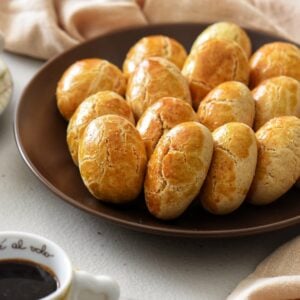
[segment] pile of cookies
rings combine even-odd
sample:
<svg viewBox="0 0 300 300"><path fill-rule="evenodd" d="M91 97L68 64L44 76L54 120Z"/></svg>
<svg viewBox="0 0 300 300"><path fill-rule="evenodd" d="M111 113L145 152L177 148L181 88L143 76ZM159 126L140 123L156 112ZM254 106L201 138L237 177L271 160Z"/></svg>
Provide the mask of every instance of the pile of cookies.
<svg viewBox="0 0 300 300"><path fill-rule="evenodd" d="M221 22L207 27L196 39L189 54L179 42L167 36L158 35L141 38L128 52L123 65L123 71L108 61L97 58L84 59L73 64L64 73L57 86L57 106L63 117L69 121L67 132L67 142L73 161L78 167L84 183L93 196L101 201L120 204L134 201L143 190L149 213L160 219L168 220L179 217L193 201L200 201L205 209L214 214L228 214L237 209L245 200L256 205L265 205L278 199L294 185L300 176L300 48L289 43L277 42L266 44L251 55L251 42L246 32L236 24Z"/></svg>

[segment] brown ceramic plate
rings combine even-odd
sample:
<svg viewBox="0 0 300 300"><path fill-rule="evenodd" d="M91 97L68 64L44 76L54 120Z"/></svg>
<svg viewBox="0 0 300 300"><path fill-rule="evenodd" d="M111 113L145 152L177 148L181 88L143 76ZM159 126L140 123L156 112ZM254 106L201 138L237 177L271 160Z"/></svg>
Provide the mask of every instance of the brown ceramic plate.
<svg viewBox="0 0 300 300"><path fill-rule="evenodd" d="M34 173L47 187L64 200L79 208L113 222L133 229L160 234L193 237L217 237L249 235L273 230L289 226L300 222L300 205L299 192L295 187L275 203L265 207L256 207L245 204L233 214L226 216L214 216L204 212L198 204L194 203L183 216L173 222L162 222L155 219L147 212L142 195L134 204L124 207L117 207L103 204L91 196L82 182L78 170L73 163L67 149L66 138L66 130L67 124L60 115L57 109L55 95L56 85L63 72L69 65L82 58L95 57L105 58L121 67L126 53L130 47L140 38L151 34L164 34L175 38L185 45L186 49L189 49L194 39L207 25L202 24L174 24L172 25L158 25L129 29L93 39L65 52L47 63L34 77L23 93L16 111L14 127L17 144L22 156L29 167ZM274 36L249 30L248 32L252 40L254 50L263 44L280 39Z"/></svg>

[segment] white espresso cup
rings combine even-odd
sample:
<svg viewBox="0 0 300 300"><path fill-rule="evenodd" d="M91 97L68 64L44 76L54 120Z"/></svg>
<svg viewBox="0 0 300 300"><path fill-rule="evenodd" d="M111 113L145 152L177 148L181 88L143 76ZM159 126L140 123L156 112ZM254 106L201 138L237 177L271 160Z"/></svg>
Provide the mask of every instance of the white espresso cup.
<svg viewBox="0 0 300 300"><path fill-rule="evenodd" d="M52 293L41 299L44 300L115 300L119 299L120 290L118 283L107 276L94 276L86 272L73 269L69 258L63 249L53 242L45 238L34 234L19 232L8 232L0 232L0 261L10 261L17 260L28 261L39 266L50 269L55 276L58 282L58 288Z"/></svg>

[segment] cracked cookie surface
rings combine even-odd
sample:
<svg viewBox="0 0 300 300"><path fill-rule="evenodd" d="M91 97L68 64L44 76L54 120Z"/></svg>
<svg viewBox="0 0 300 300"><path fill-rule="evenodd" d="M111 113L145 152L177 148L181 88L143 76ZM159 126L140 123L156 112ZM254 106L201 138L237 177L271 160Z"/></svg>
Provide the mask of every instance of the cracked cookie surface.
<svg viewBox="0 0 300 300"><path fill-rule="evenodd" d="M255 134L251 128L245 124L236 122L232 122L224 125L218 128L213 132L214 148L214 152L210 168L200 193L200 199L204 208L210 212L219 215L231 213L241 205L245 199L254 176L257 159L257 144Z"/></svg>
<svg viewBox="0 0 300 300"><path fill-rule="evenodd" d="M123 64L123 71L125 75L129 77L134 71L138 65L143 59L154 56L161 57L165 58L173 63L180 69L181 69L187 56L186 50L179 42L172 38L166 36L160 35L155 35L151 36L148 36L141 39L134 45L131 47L126 56L126 58Z"/></svg>
<svg viewBox="0 0 300 300"><path fill-rule="evenodd" d="M67 142L69 149L70 153L75 164L78 165L78 148L79 142L87 125L94 119L100 116L110 114L122 116L128 120L133 124L135 124L134 117L130 107L123 97L116 93L111 91L101 91L85 99L79 106L71 118L67 130Z"/></svg>
<svg viewBox="0 0 300 300"><path fill-rule="evenodd" d="M164 97L174 97L179 98L191 104L191 97L187 81L180 72L180 71L174 64L163 58L157 57L152 57L143 60L138 66L133 74L129 79L126 94L126 99L129 103L134 113L136 120L138 120L146 109L155 102Z"/></svg>
<svg viewBox="0 0 300 300"><path fill-rule="evenodd" d="M144 186L146 204L151 214L160 219L174 219L181 215L187 208L199 192L207 173L211 160L213 149L213 143L211 133L206 127L199 123L195 122L188 122L177 125L160 139L149 161Z"/></svg>
<svg viewBox="0 0 300 300"><path fill-rule="evenodd" d="M149 107L144 113L137 124L137 128L145 144L146 149L148 158L150 158L151 154L153 153L154 149L162 135L166 133L175 126L181 123L191 121L198 121L198 117L190 105L184 101L180 99L171 97L164 97Z"/></svg>
<svg viewBox="0 0 300 300"><path fill-rule="evenodd" d="M78 158L80 173L84 183L93 196L102 201L114 203L124 203L129 202L137 198L142 189L147 160L144 143L134 125L124 118L116 115L106 115L97 118L90 122L86 128L79 144L79 149Z"/></svg>
<svg viewBox="0 0 300 300"><path fill-rule="evenodd" d="M189 54L182 69L182 74L187 78L191 92L192 97L193 107L197 110L201 101L209 92L211 90L218 85L226 81L239 81L248 85L249 72L248 59L244 51L237 43L222 39L215 39L217 38L206 41Z"/></svg>
<svg viewBox="0 0 300 300"><path fill-rule="evenodd" d="M250 60L250 84L251 88L255 87L261 82L266 79L277 76L283 75L288 76L300 81L300 49L295 45L289 43L279 42L272 42L274 43L265 44L255 52L252 56Z"/></svg>
<svg viewBox="0 0 300 300"><path fill-rule="evenodd" d="M81 102L89 96L99 91L110 90L115 92L121 95L125 95L126 85L126 81L125 77L118 67L105 60L94 58L79 60L73 64L66 70L58 83L56 92L58 109L65 119L69 120Z"/></svg>
<svg viewBox="0 0 300 300"><path fill-rule="evenodd" d="M258 143L258 155L256 171L248 196L249 201L254 204L259 205L268 204L276 200L289 190L296 182L300 176L300 119L293 116L284 116L271 119L256 132L256 135Z"/></svg>
<svg viewBox="0 0 300 300"><path fill-rule="evenodd" d="M220 38L236 42L245 52L248 58L251 54L251 50L252 48L251 41L247 34L241 27L236 24L229 22L220 22L210 25L204 30L201 33L196 39L192 45L191 52L208 40L214 38Z"/></svg>
<svg viewBox="0 0 300 300"><path fill-rule="evenodd" d="M272 118L282 116L289 115L293 116L300 117L300 83L295 79L290 77L284 76L278 76L265 80L260 84L253 90L252 89L252 94L255 100L255 116L254 129L257 130Z"/></svg>
<svg viewBox="0 0 300 300"><path fill-rule="evenodd" d="M240 122L252 127L255 113L255 103L252 94L246 85L240 82L234 81L229 81L219 85L211 91L209 93L200 103L197 113L199 117L199 121L206 126L212 131L225 124L231 122Z"/></svg>

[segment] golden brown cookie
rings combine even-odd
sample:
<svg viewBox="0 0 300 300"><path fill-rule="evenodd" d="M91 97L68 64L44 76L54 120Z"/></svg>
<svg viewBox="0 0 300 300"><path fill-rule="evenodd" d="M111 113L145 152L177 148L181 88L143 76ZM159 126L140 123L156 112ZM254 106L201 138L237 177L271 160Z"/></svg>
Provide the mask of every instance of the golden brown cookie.
<svg viewBox="0 0 300 300"><path fill-rule="evenodd" d="M256 132L256 136L258 141L258 155L256 171L248 196L250 202L257 205L263 205L268 204L278 199L292 187L300 176L300 119L293 116L284 116L271 119Z"/></svg>
<svg viewBox="0 0 300 300"><path fill-rule="evenodd" d="M86 59L78 61L73 64L66 70L58 83L56 92L58 109L65 119L69 120L81 102L89 96L99 91L110 90L115 92L121 95L125 95L126 85L126 78L119 69L119 68L105 60L94 58Z"/></svg>
<svg viewBox="0 0 300 300"><path fill-rule="evenodd" d="M213 143L210 131L204 126L197 122L186 122L178 125L171 129L167 134L163 135L156 147L149 161L147 171L144 187L146 204L151 214L160 219L173 219L179 217L186 209L199 192L207 173L211 160L213 149Z"/></svg>
<svg viewBox="0 0 300 300"><path fill-rule="evenodd" d="M254 176L257 159L257 146L255 134L250 127L242 123L232 122L224 125L218 128L213 132L214 148L214 152L209 171L200 193L200 197L203 207L210 212L214 214L221 215L230 213L237 209L243 202L247 194Z"/></svg>
<svg viewBox="0 0 300 300"><path fill-rule="evenodd" d="M290 77L284 76L279 76L268 79L264 81L255 88L252 92L253 97L256 101L255 110L255 116L254 129L257 130L269 120L275 117L288 115L292 115L300 117L300 85L299 81Z"/></svg>
<svg viewBox="0 0 300 300"><path fill-rule="evenodd" d="M89 97L82 102L77 109L71 118L68 125L67 134L67 141L70 153L75 164L78 165L78 148L79 142L84 131L87 125L94 119L100 116L109 114L113 114L121 116L125 118L131 122L131 123L135 124L134 117L130 107L123 97L116 93L111 91L101 91Z"/></svg>
<svg viewBox="0 0 300 300"><path fill-rule="evenodd" d="M288 43L280 42L272 42L274 43L265 44L255 52L252 56L250 60L250 86L253 88L266 79L282 75L288 76L296 79L300 81L300 49L296 46L292 44Z"/></svg>
<svg viewBox="0 0 300 300"><path fill-rule="evenodd" d="M163 58L157 57L151 57L143 60L138 66L133 74L129 79L126 95L126 98L132 109L136 118L139 119L145 110L151 105L163 97L174 97L179 98L191 104L191 97L187 81L181 74L179 69L174 64Z"/></svg>
<svg viewBox="0 0 300 300"><path fill-rule="evenodd" d="M148 36L141 39L130 49L123 64L123 71L126 76L129 76L133 73L137 66L143 59L155 56L162 57L170 61L176 65L180 69L181 69L187 56L186 50L179 42L172 38L166 36L160 35L154 35L152 36Z"/></svg>
<svg viewBox="0 0 300 300"><path fill-rule="evenodd" d="M137 128L145 144L148 158L150 158L151 154L153 153L154 149L162 135L168 132L172 128L177 125L184 122L193 121L198 121L198 117L190 105L186 102L180 99L171 97L164 97L149 107L144 113L137 124Z"/></svg>
<svg viewBox="0 0 300 300"><path fill-rule="evenodd" d="M143 142L138 132L132 123L120 116L114 115L106 115L97 118L90 122L84 132L79 144L79 149L78 158L80 173L84 183L93 196L102 201L114 203L125 203L134 200L138 196L142 189L147 161L145 147Z"/></svg>
<svg viewBox="0 0 300 300"><path fill-rule="evenodd" d="M251 54L251 50L252 48L250 39L246 32L242 28L236 24L229 22L219 22L213 24L209 26L203 31L201 33L196 39L193 44L191 51L195 50L198 46L210 39L215 38L220 38L236 42L245 52L248 58Z"/></svg>
<svg viewBox="0 0 300 300"><path fill-rule="evenodd" d="M192 97L193 107L197 110L202 99L216 86L226 81L239 81L243 83L248 84L249 71L248 60L246 55L242 48L237 43L222 39L211 39L202 44L190 53L182 69L182 74L187 78L191 92Z"/></svg>
<svg viewBox="0 0 300 300"><path fill-rule="evenodd" d="M211 91L209 93L200 103L197 114L198 114L200 122L212 131L224 124L231 122L241 122L246 124L251 127L253 125L255 110L255 103L250 91L245 84L235 81L229 81L219 85Z"/></svg>

